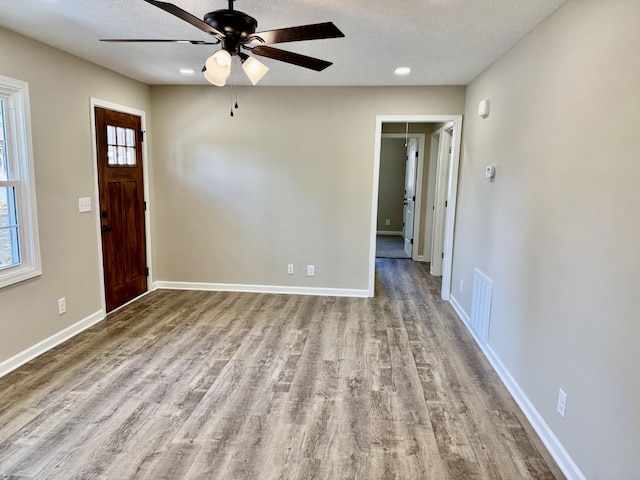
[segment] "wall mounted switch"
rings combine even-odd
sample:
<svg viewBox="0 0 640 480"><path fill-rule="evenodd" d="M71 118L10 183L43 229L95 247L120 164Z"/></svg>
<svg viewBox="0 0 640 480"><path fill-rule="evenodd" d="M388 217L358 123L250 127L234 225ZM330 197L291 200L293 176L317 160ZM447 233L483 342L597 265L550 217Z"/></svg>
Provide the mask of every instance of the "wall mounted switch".
<svg viewBox="0 0 640 480"><path fill-rule="evenodd" d="M92 209L91 202L91 198L89 197L83 197L78 199L79 210L79 214L80 213L90 212Z"/></svg>
<svg viewBox="0 0 640 480"><path fill-rule="evenodd" d="M307 265L307 276L315 276L315 266L313 265Z"/></svg>
<svg viewBox="0 0 640 480"><path fill-rule="evenodd" d="M294 273L294 265L292 264L288 264L287 269L288 276L289 275L293 275Z"/></svg>

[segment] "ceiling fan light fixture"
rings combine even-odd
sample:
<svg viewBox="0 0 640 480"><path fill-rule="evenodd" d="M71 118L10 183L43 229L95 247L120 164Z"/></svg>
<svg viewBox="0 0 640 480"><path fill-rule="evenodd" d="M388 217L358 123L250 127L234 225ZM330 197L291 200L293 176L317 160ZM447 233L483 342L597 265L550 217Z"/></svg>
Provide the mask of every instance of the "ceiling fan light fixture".
<svg viewBox="0 0 640 480"><path fill-rule="evenodd" d="M245 73L250 80L254 86L258 83L269 70L269 68L256 59L252 57L248 57L242 60L242 67Z"/></svg>
<svg viewBox="0 0 640 480"><path fill-rule="evenodd" d="M207 59L205 66L204 76L211 84L218 86L224 86L228 77L229 77L231 70L231 56L226 50L219 50Z"/></svg>

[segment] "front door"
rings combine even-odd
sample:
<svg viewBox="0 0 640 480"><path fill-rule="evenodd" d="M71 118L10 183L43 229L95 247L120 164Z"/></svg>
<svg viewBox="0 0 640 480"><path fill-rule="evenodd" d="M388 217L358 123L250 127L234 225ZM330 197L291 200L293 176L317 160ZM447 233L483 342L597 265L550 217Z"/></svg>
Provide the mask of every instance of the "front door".
<svg viewBox="0 0 640 480"><path fill-rule="evenodd" d="M137 116L95 107L100 217L101 223L106 308L107 313L147 291L147 281L144 189L143 185L142 144L141 118Z"/></svg>
<svg viewBox="0 0 640 480"><path fill-rule="evenodd" d="M416 193L416 185L417 161L418 149L417 145L418 139L409 137L407 145L407 157L405 175L404 213L404 229L403 233L404 241L404 252L412 259L413 247L414 225Z"/></svg>

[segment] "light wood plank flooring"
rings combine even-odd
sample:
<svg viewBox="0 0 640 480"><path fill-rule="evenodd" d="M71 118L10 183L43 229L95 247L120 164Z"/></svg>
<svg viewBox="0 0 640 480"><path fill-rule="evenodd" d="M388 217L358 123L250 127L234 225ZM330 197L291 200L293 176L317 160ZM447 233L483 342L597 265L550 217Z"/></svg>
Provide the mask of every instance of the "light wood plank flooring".
<svg viewBox="0 0 640 480"><path fill-rule="evenodd" d="M448 304L440 301L437 287L422 265L408 260L379 259L375 299L174 291L155 291L107 318L104 322L0 379L0 478L11 479L363 479L549 479L564 478Z"/></svg>

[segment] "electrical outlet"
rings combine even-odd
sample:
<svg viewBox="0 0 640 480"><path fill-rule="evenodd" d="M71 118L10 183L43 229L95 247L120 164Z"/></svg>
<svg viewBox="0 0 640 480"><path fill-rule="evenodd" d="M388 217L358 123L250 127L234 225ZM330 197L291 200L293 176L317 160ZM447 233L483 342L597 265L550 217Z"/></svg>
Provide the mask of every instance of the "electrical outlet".
<svg viewBox="0 0 640 480"><path fill-rule="evenodd" d="M558 399L557 406L557 411L559 415L563 418L565 418L565 412L566 408L567 396L565 392L561 389L559 389Z"/></svg>
<svg viewBox="0 0 640 480"><path fill-rule="evenodd" d="M66 299L67 298L63 297L59 299L58 300L58 314L61 315L65 313L66 313Z"/></svg>
<svg viewBox="0 0 640 480"><path fill-rule="evenodd" d="M307 265L307 276L315 276L315 266L313 265Z"/></svg>
<svg viewBox="0 0 640 480"><path fill-rule="evenodd" d="M463 278L462 280L461 278L460 283L459 290L461 294L463 292L464 282Z"/></svg>
<svg viewBox="0 0 640 480"><path fill-rule="evenodd" d="M288 276L289 275L293 275L294 273L294 264L288 264L287 269Z"/></svg>
<svg viewBox="0 0 640 480"><path fill-rule="evenodd" d="M390 219L386 219L386 226L390 226Z"/></svg>

